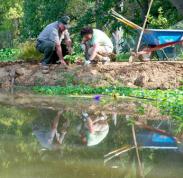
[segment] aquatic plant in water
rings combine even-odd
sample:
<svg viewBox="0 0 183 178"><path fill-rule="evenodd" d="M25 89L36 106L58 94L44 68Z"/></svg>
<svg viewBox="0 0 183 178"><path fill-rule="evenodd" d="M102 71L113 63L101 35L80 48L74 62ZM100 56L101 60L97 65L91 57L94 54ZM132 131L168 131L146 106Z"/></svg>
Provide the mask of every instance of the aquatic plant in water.
<svg viewBox="0 0 183 178"><path fill-rule="evenodd" d="M97 102L101 99L101 95L108 95L113 97L116 99L121 96L125 96L136 97L143 99L147 99L151 101L153 105L160 109L161 113L164 114L169 115L174 119L178 121L180 121L180 126L179 130L183 129L183 90L179 89L175 90L150 90L137 88L131 89L133 88L123 87L101 87L95 88L87 86L83 87L84 86L78 86L58 87L60 86L54 87L45 86L43 87L34 87L33 89L35 92L44 94L49 95L70 95L68 94L77 95L90 95L95 94L94 98Z"/></svg>

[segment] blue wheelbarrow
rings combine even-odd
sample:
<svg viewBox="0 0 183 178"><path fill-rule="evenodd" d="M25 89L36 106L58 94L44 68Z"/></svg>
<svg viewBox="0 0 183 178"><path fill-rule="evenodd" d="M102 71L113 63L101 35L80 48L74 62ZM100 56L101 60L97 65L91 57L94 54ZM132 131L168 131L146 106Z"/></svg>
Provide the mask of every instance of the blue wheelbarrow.
<svg viewBox="0 0 183 178"><path fill-rule="evenodd" d="M142 37L142 42L141 51L138 52L138 54L152 53L152 52L156 51L158 55L158 58L163 58L165 59L174 58L175 60L176 56L176 50L175 45L183 43L183 30L179 30L163 29L145 29L145 30ZM127 26L128 26L139 32L140 32L144 29L143 28L132 22L128 20L124 17L119 14L113 10L112 11L112 16ZM158 52L161 51L161 54Z"/></svg>
<svg viewBox="0 0 183 178"><path fill-rule="evenodd" d="M171 30L153 29L147 29L143 35L142 40L144 45L147 46L146 50L148 50L151 52L156 51L157 53L158 58L163 59L176 59L177 55L176 54L176 49L175 45L177 44L181 44L183 41L183 30Z"/></svg>

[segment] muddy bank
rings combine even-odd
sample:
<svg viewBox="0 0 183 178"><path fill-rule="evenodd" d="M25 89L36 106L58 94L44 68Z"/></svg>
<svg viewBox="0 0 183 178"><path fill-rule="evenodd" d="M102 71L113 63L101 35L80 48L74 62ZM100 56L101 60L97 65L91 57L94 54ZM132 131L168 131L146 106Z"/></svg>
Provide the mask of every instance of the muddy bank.
<svg viewBox="0 0 183 178"><path fill-rule="evenodd" d="M44 73L39 65L37 64L24 63L20 62L21 63L0 63L0 84L1 88L10 87L14 85L21 86L49 85L56 85L65 86L70 84L77 85L88 85L96 87L99 86L106 86L113 85L133 87L140 87L154 89L160 88L161 89L176 88L180 86L183 79L183 62L158 62L136 63L112 63L105 65L100 65L88 67L81 66L75 65L70 65L67 69L59 65L54 65L50 66L49 73Z"/></svg>

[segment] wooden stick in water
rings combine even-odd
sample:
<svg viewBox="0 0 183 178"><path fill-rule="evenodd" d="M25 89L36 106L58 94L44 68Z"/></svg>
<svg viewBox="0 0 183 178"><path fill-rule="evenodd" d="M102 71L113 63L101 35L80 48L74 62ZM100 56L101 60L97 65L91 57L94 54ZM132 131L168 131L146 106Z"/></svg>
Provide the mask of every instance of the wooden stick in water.
<svg viewBox="0 0 183 178"><path fill-rule="evenodd" d="M137 139L136 138L135 127L136 126L132 125L132 131L134 143L136 151L137 158L139 167L140 175L142 178L144 178L143 170L140 158L140 156L138 148Z"/></svg>
<svg viewBox="0 0 183 178"><path fill-rule="evenodd" d="M131 150L135 148L135 146L131 147L121 151L122 152L119 152L112 156L104 160L104 164L111 160L112 159L118 156Z"/></svg>
<svg viewBox="0 0 183 178"><path fill-rule="evenodd" d="M127 148L129 148L129 146L125 146L121 148L120 148L108 153L109 154L104 155L104 158L109 156L113 154L118 152Z"/></svg>

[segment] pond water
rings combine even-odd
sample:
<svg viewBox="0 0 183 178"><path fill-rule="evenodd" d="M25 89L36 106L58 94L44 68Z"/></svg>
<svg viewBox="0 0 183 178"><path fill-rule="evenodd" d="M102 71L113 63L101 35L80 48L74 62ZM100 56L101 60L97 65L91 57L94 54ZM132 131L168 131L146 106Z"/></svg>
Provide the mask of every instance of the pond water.
<svg viewBox="0 0 183 178"><path fill-rule="evenodd" d="M17 93L13 94L5 93L0 93L0 178L123 178L135 178L139 177L154 178L182 178L183 172L183 147L181 142L183 136L179 128L179 124L174 121L167 115L161 115L161 112L149 102L137 99L123 98L118 99L101 96L89 97L49 97L33 95L29 93Z"/></svg>

